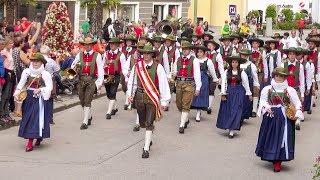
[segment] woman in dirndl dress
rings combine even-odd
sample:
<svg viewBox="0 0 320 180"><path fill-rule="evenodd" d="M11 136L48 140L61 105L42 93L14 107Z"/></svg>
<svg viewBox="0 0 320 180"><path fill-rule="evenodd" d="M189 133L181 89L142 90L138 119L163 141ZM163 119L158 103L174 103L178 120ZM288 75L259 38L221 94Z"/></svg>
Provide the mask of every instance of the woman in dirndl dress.
<svg viewBox="0 0 320 180"><path fill-rule="evenodd" d="M18 136L23 138L28 139L26 147L27 152L33 150L33 140L37 138L35 145L39 146L42 140L50 137L50 118L53 114L49 115L53 112L47 110L46 104L50 97L53 86L52 85L52 79L50 73L44 70L44 65L46 62L44 58L39 52L30 57L31 62L30 66L22 72L21 78L19 83L16 88L14 95L15 99L21 101L18 95L26 89L27 95L23 102L22 109L22 119L20 125Z"/></svg>
<svg viewBox="0 0 320 180"><path fill-rule="evenodd" d="M240 64L245 63L246 60L238 56L230 56L226 60L229 64L229 66L222 76L221 89L221 102L217 120L216 127L220 129L229 130L229 137L230 139L234 137L234 130L240 130L242 123L242 116L244 108L244 101L247 94L251 100L252 98L252 93L249 86L249 82L247 74L243 71L240 70Z"/></svg>
<svg viewBox="0 0 320 180"><path fill-rule="evenodd" d="M199 45L194 47L197 56L195 60L195 61L199 61L200 65L201 80L202 84L199 94L196 93L194 97L191 105L191 109L195 109L197 110L196 117L196 122L200 122L201 118L201 111L207 111L209 106L209 78L209 74L210 74L212 78L210 78L213 82L218 82L219 80L216 74L214 65L212 61L206 57L206 52L210 50L206 47L202 45Z"/></svg>
<svg viewBox="0 0 320 180"><path fill-rule="evenodd" d="M284 161L289 161L294 159L295 141L295 121L289 119L286 113L285 106L291 103L296 108L296 112L292 115L299 120L303 119L303 114L301 110L301 103L299 98L295 89L289 86L286 80L287 73L284 68L279 67L273 70L273 78L271 81L271 85L267 86L262 90L261 95L258 113L258 116L262 116L262 121L255 153L259 157L264 161L268 161L273 163L274 168L274 172L279 172L281 169L281 163Z"/></svg>

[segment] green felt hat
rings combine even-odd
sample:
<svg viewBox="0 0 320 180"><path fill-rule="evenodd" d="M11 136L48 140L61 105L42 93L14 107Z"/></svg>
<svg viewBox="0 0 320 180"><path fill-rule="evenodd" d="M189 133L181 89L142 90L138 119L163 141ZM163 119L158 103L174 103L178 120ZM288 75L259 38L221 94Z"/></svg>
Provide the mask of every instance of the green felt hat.
<svg viewBox="0 0 320 180"><path fill-rule="evenodd" d="M136 37L134 35L130 34L131 35L125 36L127 37L123 39L126 41L132 41L137 42L138 41Z"/></svg>
<svg viewBox="0 0 320 180"><path fill-rule="evenodd" d="M30 58L29 57L30 61L40 61L44 64L48 63L47 62L44 57L41 53L37 52L37 53L32 54Z"/></svg>
<svg viewBox="0 0 320 180"><path fill-rule="evenodd" d="M181 41L181 48L184 49L191 49L195 47L188 41Z"/></svg>
<svg viewBox="0 0 320 180"><path fill-rule="evenodd" d="M291 48L285 49L284 48L283 53L287 54L291 52L293 52L297 54L298 53L297 48L293 47L289 47Z"/></svg>
<svg viewBox="0 0 320 180"><path fill-rule="evenodd" d="M272 73L273 76L278 75L284 76L288 76L288 73L286 69L282 67L278 67L274 69Z"/></svg>
<svg viewBox="0 0 320 180"><path fill-rule="evenodd" d="M241 54L239 55L248 55L248 56L252 54L252 51L248 49L241 49L239 53Z"/></svg>
<svg viewBox="0 0 320 180"><path fill-rule="evenodd" d="M218 50L220 48L220 44L218 43L213 39L206 41L204 41L205 46L206 46L210 43L214 44L216 46L215 49L216 50Z"/></svg>
<svg viewBox="0 0 320 180"><path fill-rule="evenodd" d="M155 53L158 51L154 50L154 49L151 43L147 43L141 48L142 47L138 48L138 50L139 52L144 53Z"/></svg>
<svg viewBox="0 0 320 180"><path fill-rule="evenodd" d="M118 43L118 44L123 42L118 38L114 37L115 38L112 38L107 42L112 43Z"/></svg>

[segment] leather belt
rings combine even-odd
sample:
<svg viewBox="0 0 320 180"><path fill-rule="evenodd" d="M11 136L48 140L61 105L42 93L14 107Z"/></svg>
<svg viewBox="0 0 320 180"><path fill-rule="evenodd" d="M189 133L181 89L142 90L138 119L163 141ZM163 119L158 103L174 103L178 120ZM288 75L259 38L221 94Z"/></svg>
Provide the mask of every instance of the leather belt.
<svg viewBox="0 0 320 180"><path fill-rule="evenodd" d="M194 81L194 78L190 78L180 77L175 78L179 81Z"/></svg>

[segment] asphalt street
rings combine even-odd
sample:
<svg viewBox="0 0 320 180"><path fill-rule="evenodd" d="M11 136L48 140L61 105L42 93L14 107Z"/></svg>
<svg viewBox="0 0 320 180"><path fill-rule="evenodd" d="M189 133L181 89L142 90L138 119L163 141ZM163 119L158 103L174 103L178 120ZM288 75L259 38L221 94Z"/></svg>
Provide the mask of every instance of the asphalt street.
<svg viewBox="0 0 320 180"><path fill-rule="evenodd" d="M156 126L149 159L142 159L141 155L144 144L144 129L137 132L132 131L135 120L135 111L123 111L124 96L121 91L118 96L119 112L110 120L105 120L105 114L107 107L107 101L106 97L99 98L93 102L94 121L92 126L87 130L83 131L79 130L82 120L82 112L81 107L77 106L55 114L54 118L56 123L51 128L51 139L45 140L40 148L36 148L31 152L25 152L25 140L17 137L18 127L8 129L0 132L0 180L30 179L37 180L47 180L114 179L144 180L148 179L157 180L177 180L248 179L270 179L277 180L293 179L302 180L312 178L312 166L317 155L320 155L320 130L319 108L314 109L313 115L306 115L306 120L302 125L302 129L296 133L296 153L295 160L283 164L283 171L274 174L271 163L261 161L254 153L261 121L259 118L248 120L237 134L234 139L228 139L226 132L215 128L216 118L220 100L216 97L213 114L209 115L202 113L203 118L200 123L195 122L195 111L191 112L190 118L191 122L188 129L182 135L177 132L180 121L180 115L176 108L174 98L171 104L170 110Z"/></svg>

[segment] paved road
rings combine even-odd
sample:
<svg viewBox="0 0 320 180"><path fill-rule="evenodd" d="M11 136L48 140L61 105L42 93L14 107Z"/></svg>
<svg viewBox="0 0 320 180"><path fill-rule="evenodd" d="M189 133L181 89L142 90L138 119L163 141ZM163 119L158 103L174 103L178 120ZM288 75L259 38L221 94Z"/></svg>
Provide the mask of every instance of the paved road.
<svg viewBox="0 0 320 180"><path fill-rule="evenodd" d="M95 115L93 125L86 131L79 131L82 114L79 106L55 114L56 125L52 126L52 138L44 142L43 146L29 153L24 152L25 141L17 137L17 128L13 128L0 132L0 179L6 180L25 179L45 180L50 179L58 180L85 179L119 179L142 180L146 179L161 180L172 179L176 180L199 179L203 180L222 179L282 179L296 180L311 179L311 171L313 162L316 156L320 154L320 132L319 109L315 110L313 116L308 116L302 127L302 131L296 133L296 160L284 164L283 172L277 174L273 173L271 164L261 161L254 154L260 123L260 119L253 119L247 122L234 139L230 140L225 132L217 129L215 125L219 101L216 99L215 112L211 115L204 114L202 122L198 123L194 122L194 111L191 115L191 124L184 135L178 134L179 116L173 102L169 112L162 121L158 123L154 138L154 144L151 150L151 156L148 160L141 158L143 144L144 132L142 131L135 133L132 129L135 119L134 112L127 112L122 110L111 120L105 120L106 98L99 98L93 104ZM123 104L124 98L122 92L118 103Z"/></svg>

